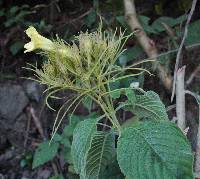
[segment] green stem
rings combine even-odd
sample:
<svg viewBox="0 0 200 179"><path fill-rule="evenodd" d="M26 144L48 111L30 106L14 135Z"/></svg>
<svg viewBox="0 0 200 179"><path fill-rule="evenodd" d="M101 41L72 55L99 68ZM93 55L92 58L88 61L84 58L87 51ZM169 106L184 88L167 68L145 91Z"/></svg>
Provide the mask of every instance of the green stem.
<svg viewBox="0 0 200 179"><path fill-rule="evenodd" d="M112 121L111 121L113 125L118 131L119 135L121 134L121 126L116 116L116 112L112 104L110 103L105 104L107 105L108 111L109 114L112 119Z"/></svg>
<svg viewBox="0 0 200 179"><path fill-rule="evenodd" d="M107 107L108 113L110 116L112 120L113 121L111 121L114 127L118 130L118 131L120 135L121 127L117 118L115 114L115 110L113 104L112 97L111 99L110 95L107 96L104 96L105 101L104 105ZM100 91L103 92L110 91L110 89L109 84L105 84L107 85L107 89L103 83L102 81L101 85L102 83ZM109 77L110 79L110 76ZM100 95L101 97L101 94Z"/></svg>
<svg viewBox="0 0 200 179"><path fill-rule="evenodd" d="M105 114L105 115L110 121L114 127L115 128L117 129L119 134L121 133L121 127L116 117L114 108L113 108L111 104L107 99L107 102L104 102L102 98L94 92L93 95L91 95L87 94L98 104L99 104L99 105Z"/></svg>

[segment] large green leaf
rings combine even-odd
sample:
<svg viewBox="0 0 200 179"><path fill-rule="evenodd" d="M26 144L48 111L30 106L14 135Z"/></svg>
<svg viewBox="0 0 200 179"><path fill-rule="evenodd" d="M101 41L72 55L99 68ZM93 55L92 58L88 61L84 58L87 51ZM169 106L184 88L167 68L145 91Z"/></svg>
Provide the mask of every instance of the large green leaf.
<svg viewBox="0 0 200 179"><path fill-rule="evenodd" d="M98 179L105 169L108 164L111 163L112 160L115 155L115 141L114 134L111 132L107 132L97 131L93 136L91 146L87 155L86 164L83 175L85 179Z"/></svg>
<svg viewBox="0 0 200 179"><path fill-rule="evenodd" d="M60 145L56 142L53 142L51 143L48 141L41 143L38 148L37 148L35 153L34 155L33 162L33 166L31 167L35 168L53 159L57 153L59 146Z"/></svg>
<svg viewBox="0 0 200 179"><path fill-rule="evenodd" d="M168 121L151 122L152 121L143 123L134 127L125 128L122 132L118 142L117 149L117 157L119 165L122 171L128 178L133 179L193 179L192 166L193 159L190 145L181 130L172 123Z"/></svg>
<svg viewBox="0 0 200 179"><path fill-rule="evenodd" d="M97 118L91 118L87 119L78 123L74 131L73 135L73 139L71 148L71 152L74 166L75 170L78 174L81 174L82 170L84 169L86 164L86 160L87 154L90 148L93 136L93 135L96 131L96 124L99 119Z"/></svg>
<svg viewBox="0 0 200 179"><path fill-rule="evenodd" d="M121 104L127 107L126 108L126 109L131 111L140 118L146 118L154 120L168 120L168 118L164 104L162 102L159 97L155 92L151 91L147 91L142 95L135 95L136 99L134 103L130 100L124 103ZM129 95L130 96L130 92ZM130 99L130 97L128 98ZM134 96L134 93L133 94Z"/></svg>
<svg viewBox="0 0 200 179"><path fill-rule="evenodd" d="M73 162L75 170L80 176L83 179L90 179L99 178L100 174L104 171L105 168L112 159L112 158L115 154L115 141L114 134L111 132L107 132L97 131L97 123L100 118L95 117L97 118L90 118L83 121L79 123L76 127L74 131L72 144L71 151Z"/></svg>

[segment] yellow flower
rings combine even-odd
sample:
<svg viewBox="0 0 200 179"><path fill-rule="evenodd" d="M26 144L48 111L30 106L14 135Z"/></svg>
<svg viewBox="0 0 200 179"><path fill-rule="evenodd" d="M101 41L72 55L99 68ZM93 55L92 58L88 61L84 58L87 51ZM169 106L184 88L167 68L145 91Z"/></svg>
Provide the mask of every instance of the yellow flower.
<svg viewBox="0 0 200 179"><path fill-rule="evenodd" d="M30 52L36 49L40 49L44 50L49 51L53 49L54 49L54 45L52 41L42 36L37 32L35 28L31 26L32 27L30 27L25 31L28 36L29 37L31 38L31 42L28 43L24 45L25 50L24 53L29 52Z"/></svg>

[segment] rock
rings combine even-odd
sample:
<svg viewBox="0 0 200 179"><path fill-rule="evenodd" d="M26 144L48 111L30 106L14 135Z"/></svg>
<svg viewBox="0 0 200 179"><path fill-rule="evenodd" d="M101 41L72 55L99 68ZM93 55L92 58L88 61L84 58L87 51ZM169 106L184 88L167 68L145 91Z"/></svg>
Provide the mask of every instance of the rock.
<svg viewBox="0 0 200 179"><path fill-rule="evenodd" d="M8 144L7 139L9 142L9 143L16 147L21 148L24 146L24 139L26 130L27 122L27 117L23 112L20 116L13 120L9 120L1 118L0 119L0 149L1 149L5 148Z"/></svg>
<svg viewBox="0 0 200 179"><path fill-rule="evenodd" d="M0 151L4 151L8 146L7 138L6 137L5 133L4 133L1 131L0 134ZM0 177L0 179L1 179L1 178ZM0 129L1 130L1 128Z"/></svg>
<svg viewBox="0 0 200 179"><path fill-rule="evenodd" d="M15 130L17 132L25 132L27 124L27 117L24 113L20 115L15 121L15 123L13 123L12 131L13 130Z"/></svg>
<svg viewBox="0 0 200 179"><path fill-rule="evenodd" d="M34 101L39 102L42 96L43 88L43 86L36 82L32 81L25 81L23 85L25 91L27 95L30 99Z"/></svg>
<svg viewBox="0 0 200 179"><path fill-rule="evenodd" d="M6 84L2 84L0 87L0 118L3 118L11 121L15 119L23 110L27 105L29 101L28 98L20 85Z"/></svg>
<svg viewBox="0 0 200 179"><path fill-rule="evenodd" d="M8 130L6 131L8 131L6 137L7 137L9 141L12 145L13 146L20 148L23 148L24 144L24 139L26 130L27 122L27 117L23 112L20 116L15 119L15 121L12 126L9 126L7 125Z"/></svg>
<svg viewBox="0 0 200 179"><path fill-rule="evenodd" d="M31 175L31 171L27 170L23 171L23 173L21 179L32 179Z"/></svg>
<svg viewBox="0 0 200 179"><path fill-rule="evenodd" d="M38 174L36 178L37 179L49 179L51 174L51 171L47 169L42 169L44 170L40 169L38 172Z"/></svg>
<svg viewBox="0 0 200 179"><path fill-rule="evenodd" d="M0 173L0 179L5 179L4 175Z"/></svg>

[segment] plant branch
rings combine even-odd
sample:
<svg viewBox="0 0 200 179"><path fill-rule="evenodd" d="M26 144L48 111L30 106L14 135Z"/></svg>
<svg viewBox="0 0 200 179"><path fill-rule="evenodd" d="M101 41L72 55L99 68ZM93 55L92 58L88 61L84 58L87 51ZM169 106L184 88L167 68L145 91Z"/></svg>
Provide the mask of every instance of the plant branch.
<svg viewBox="0 0 200 179"><path fill-rule="evenodd" d="M174 76L173 83L172 92L171 101L173 101L174 96L176 88L176 84L177 72L178 68L181 55L182 50L186 39L188 34L188 27L192 17L193 13L194 13L197 1L198 0L193 0L191 9L186 22L184 33L181 43L179 47L179 48L176 58L176 62L174 72Z"/></svg>
<svg viewBox="0 0 200 179"><path fill-rule="evenodd" d="M186 66L184 66L178 70L177 73L177 77L176 86L177 84L176 91L176 107L177 123L178 127L183 131L184 131L186 127L185 120L185 89L184 85L185 71Z"/></svg>
<svg viewBox="0 0 200 179"><path fill-rule="evenodd" d="M36 127L40 134L44 141L45 139L46 141L46 137L45 137L41 122L40 121L35 112L34 108L33 108L31 105L28 109L32 118L34 122Z"/></svg>
<svg viewBox="0 0 200 179"><path fill-rule="evenodd" d="M133 32L135 32L135 35L138 41L148 56L148 57L156 60L158 55L158 51L153 40L150 39L145 32L138 19L137 16L134 0L124 0L125 16L126 19ZM159 77L164 85L168 90L170 90L172 85L172 79L171 75L167 73L167 69L166 71L165 67L158 63L156 66L157 66L157 70Z"/></svg>
<svg viewBox="0 0 200 179"><path fill-rule="evenodd" d="M199 179L200 175L200 123L198 127L197 139L196 154L195 169L195 173ZM200 121L200 104L199 106L199 123Z"/></svg>
<svg viewBox="0 0 200 179"><path fill-rule="evenodd" d="M185 93L190 95L194 97L196 99L199 109L199 122L197 136L196 152L196 159L194 165L195 176L196 178L200 178L200 104L197 98L196 94L188 90L186 90Z"/></svg>

